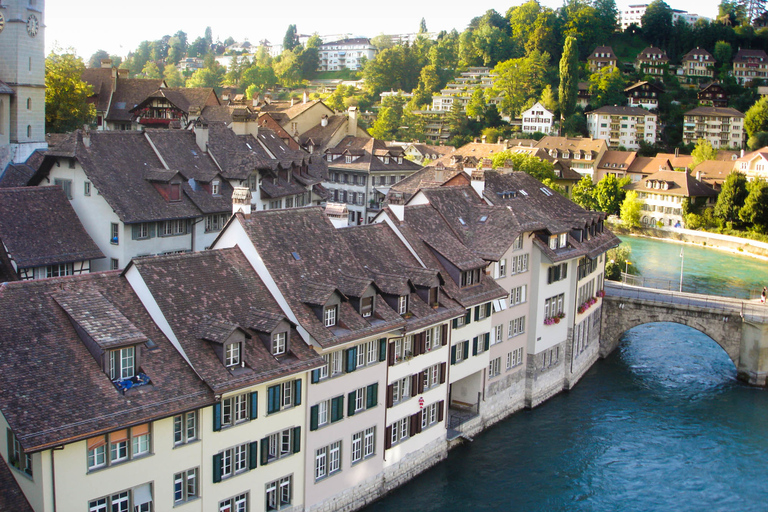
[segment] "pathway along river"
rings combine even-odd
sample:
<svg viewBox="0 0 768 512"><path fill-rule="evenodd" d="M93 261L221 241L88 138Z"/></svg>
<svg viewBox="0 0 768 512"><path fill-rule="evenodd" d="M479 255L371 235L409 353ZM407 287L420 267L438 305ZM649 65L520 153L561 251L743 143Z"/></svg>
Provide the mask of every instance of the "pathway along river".
<svg viewBox="0 0 768 512"><path fill-rule="evenodd" d="M364 512L417 511L613 511L767 511L768 502L768 390L751 388L738 382L732 362L715 342L697 331L677 324L648 324L629 330L618 349L607 359L598 361L575 388L554 398L533 410L521 411L449 453L448 459L368 508ZM768 264L754 259L686 246L685 271L707 292L719 290L743 297L768 279ZM633 247L633 260L646 276L674 278L679 272L680 245L634 238L623 238ZM650 269L665 267L669 276ZM740 278L729 277L748 268Z"/></svg>

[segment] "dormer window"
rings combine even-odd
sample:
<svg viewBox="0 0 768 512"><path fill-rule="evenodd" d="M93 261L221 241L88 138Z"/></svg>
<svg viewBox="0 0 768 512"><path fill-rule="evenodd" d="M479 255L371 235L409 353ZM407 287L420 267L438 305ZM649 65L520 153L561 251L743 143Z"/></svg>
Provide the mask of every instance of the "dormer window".
<svg viewBox="0 0 768 512"><path fill-rule="evenodd" d="M169 186L169 201L181 201L181 191L180 193L181 183L170 183Z"/></svg>
<svg viewBox="0 0 768 512"><path fill-rule="evenodd" d="M403 158L401 157L397 157L397 162L398 164L402 164L403 162Z"/></svg>
<svg viewBox="0 0 768 512"><path fill-rule="evenodd" d="M408 311L408 297L407 295L403 295L398 298L398 314L403 315L407 313Z"/></svg>
<svg viewBox="0 0 768 512"><path fill-rule="evenodd" d="M287 332L280 332L272 334L272 353L274 356L281 355L286 353L287 346L286 342L287 338Z"/></svg>
<svg viewBox="0 0 768 512"><path fill-rule="evenodd" d="M242 342L234 342L226 345L225 352L225 366L230 367L235 366L240 364L241 360L242 346Z"/></svg>
<svg viewBox="0 0 768 512"><path fill-rule="evenodd" d="M324 309L324 323L325 327L332 327L337 325L337 307L339 307L335 305L333 306L329 306Z"/></svg>
<svg viewBox="0 0 768 512"><path fill-rule="evenodd" d="M214 180L211 185L211 194L215 196L220 195L220 184L219 180Z"/></svg>
<svg viewBox="0 0 768 512"><path fill-rule="evenodd" d="M332 162L333 158L332 154L328 153L326 157L327 161L328 162Z"/></svg>
<svg viewBox="0 0 768 512"><path fill-rule="evenodd" d="M110 379L114 381L129 379L135 376L135 347L132 346L110 351Z"/></svg>
<svg viewBox="0 0 768 512"><path fill-rule="evenodd" d="M434 307L438 305L438 287L434 287L429 289L428 297L428 301L429 305Z"/></svg>
<svg viewBox="0 0 768 512"><path fill-rule="evenodd" d="M372 295L367 297L363 297L361 301L361 309L360 313L364 318L371 317L373 313L373 303L374 299Z"/></svg>
<svg viewBox="0 0 768 512"><path fill-rule="evenodd" d="M549 248L552 250L556 250L558 247L558 239L557 235L553 235L549 237Z"/></svg>
<svg viewBox="0 0 768 512"><path fill-rule="evenodd" d="M479 283L480 279L481 269L474 269L467 271L463 271L461 275L461 286L463 287L473 285Z"/></svg>
<svg viewBox="0 0 768 512"><path fill-rule="evenodd" d="M353 160L351 155L346 155L345 158L345 163L352 163Z"/></svg>
<svg viewBox="0 0 768 512"><path fill-rule="evenodd" d="M383 160L384 162L384 164L389 164L389 156L385 156Z"/></svg>
<svg viewBox="0 0 768 512"><path fill-rule="evenodd" d="M567 233L563 233L559 235L559 241L558 245L561 249L562 248L566 247L567 241Z"/></svg>

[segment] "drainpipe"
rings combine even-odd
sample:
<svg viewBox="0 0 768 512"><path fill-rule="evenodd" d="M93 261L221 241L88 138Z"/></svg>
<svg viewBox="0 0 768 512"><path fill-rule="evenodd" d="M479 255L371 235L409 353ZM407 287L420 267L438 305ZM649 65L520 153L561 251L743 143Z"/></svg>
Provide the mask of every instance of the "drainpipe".
<svg viewBox="0 0 768 512"><path fill-rule="evenodd" d="M57 512L56 497L56 493L55 470L55 459L54 455L56 450L62 450L65 448L62 446L56 446L51 451L51 476L52 496L53 512Z"/></svg>

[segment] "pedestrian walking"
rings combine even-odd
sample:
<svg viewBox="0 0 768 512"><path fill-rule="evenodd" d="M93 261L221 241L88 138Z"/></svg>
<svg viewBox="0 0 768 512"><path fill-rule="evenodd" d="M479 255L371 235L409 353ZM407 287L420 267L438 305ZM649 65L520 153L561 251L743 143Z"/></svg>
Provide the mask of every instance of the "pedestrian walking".
<svg viewBox="0 0 768 512"><path fill-rule="evenodd" d="M765 303L766 299L766 294L768 290L767 289L768 287L764 287L761 294L761 303Z"/></svg>

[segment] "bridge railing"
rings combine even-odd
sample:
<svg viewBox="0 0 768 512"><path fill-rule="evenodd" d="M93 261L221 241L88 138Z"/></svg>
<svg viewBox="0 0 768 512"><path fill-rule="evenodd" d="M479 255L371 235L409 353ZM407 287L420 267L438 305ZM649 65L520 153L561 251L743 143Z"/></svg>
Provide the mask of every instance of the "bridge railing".
<svg viewBox="0 0 768 512"><path fill-rule="evenodd" d="M655 302L696 307L738 314L747 320L760 323L768 323L768 305L760 303L755 303L723 297L697 294L639 286L615 281L605 281L605 289L606 295Z"/></svg>

